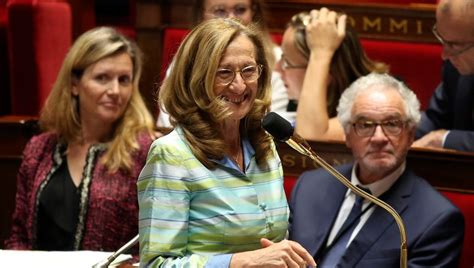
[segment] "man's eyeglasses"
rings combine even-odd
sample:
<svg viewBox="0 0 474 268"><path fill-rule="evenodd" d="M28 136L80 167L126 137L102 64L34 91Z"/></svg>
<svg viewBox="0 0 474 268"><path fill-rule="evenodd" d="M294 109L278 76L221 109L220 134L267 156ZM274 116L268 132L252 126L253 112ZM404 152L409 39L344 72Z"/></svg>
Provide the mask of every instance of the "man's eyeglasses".
<svg viewBox="0 0 474 268"><path fill-rule="evenodd" d="M250 7L244 4L238 4L233 7L229 8L227 8L223 5L219 5L211 7L207 12L215 17L222 18L226 18L230 16L230 14L234 14L232 15L236 17L240 17L242 16L250 10Z"/></svg>
<svg viewBox="0 0 474 268"><path fill-rule="evenodd" d="M307 64L294 65L289 62L284 56L282 56L281 61L281 68L285 70L290 69L303 69L307 68Z"/></svg>
<svg viewBox="0 0 474 268"><path fill-rule="evenodd" d="M240 73L241 78L247 83L251 83L256 81L260 76L262 72L263 66L261 65L250 65L252 66L247 66L241 69L236 71L229 69L218 69L216 75L216 81L219 85L223 86L227 86L231 84L234 80L236 76L236 73Z"/></svg>
<svg viewBox="0 0 474 268"><path fill-rule="evenodd" d="M450 55L453 56L457 56L474 47L474 42L456 42L446 41L440 34L437 30L436 24L432 27L432 31L437 40L446 48L447 48L451 51Z"/></svg>
<svg viewBox="0 0 474 268"><path fill-rule="evenodd" d="M406 125L406 121L398 119L392 119L394 120L389 120L378 122L367 120L360 120L352 124L353 127L356 134L361 137L369 137L373 135L377 126L381 126L381 127L386 136L399 136L402 131Z"/></svg>

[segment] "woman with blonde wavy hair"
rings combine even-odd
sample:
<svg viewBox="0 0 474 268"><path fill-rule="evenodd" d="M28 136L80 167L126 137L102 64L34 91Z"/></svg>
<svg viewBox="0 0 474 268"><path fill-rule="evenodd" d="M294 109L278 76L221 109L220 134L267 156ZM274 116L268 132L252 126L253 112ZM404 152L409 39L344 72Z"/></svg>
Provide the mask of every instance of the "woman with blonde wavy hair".
<svg viewBox="0 0 474 268"><path fill-rule="evenodd" d="M195 0L193 12L193 24L195 26L204 21L217 18L228 18L235 19L244 25L252 24L260 30L266 53L267 60L269 63L271 75L271 103L270 110L278 113L289 120L294 118L294 113L287 113L288 98L286 89L279 73L274 70L276 62L280 59L281 51L280 47L273 42L265 20L265 4L263 0ZM157 126L161 128L172 128L170 121L169 116L166 110L162 109L162 105L160 105L160 110L158 115ZM174 59L167 71L167 76L174 65ZM287 115L291 116L289 119Z"/></svg>
<svg viewBox="0 0 474 268"><path fill-rule="evenodd" d="M174 129L171 133L156 140L151 146L147 162L138 180L140 243L140 265L154 267L237 267L249 265L262 266L271 264L284 265L315 265L314 260L298 243L284 240L288 225L288 207L284 192L282 167L272 140L259 125L270 104L270 82L271 70L265 55L265 49L259 33L255 29L246 27L233 19L210 19L193 29L183 42L178 50L174 66L160 89L160 100L171 116Z"/></svg>
<svg viewBox="0 0 474 268"><path fill-rule="evenodd" d="M153 119L141 98L138 86L141 72L142 56L137 46L112 28L102 27L93 29L81 35L75 42L66 56L53 88L42 111L39 122L44 133L32 138L24 149L23 161L19 170L15 209L11 236L6 242L6 248L16 249L61 250L95 250L114 251L136 235L138 211L136 192L136 180L145 162L153 131Z"/></svg>

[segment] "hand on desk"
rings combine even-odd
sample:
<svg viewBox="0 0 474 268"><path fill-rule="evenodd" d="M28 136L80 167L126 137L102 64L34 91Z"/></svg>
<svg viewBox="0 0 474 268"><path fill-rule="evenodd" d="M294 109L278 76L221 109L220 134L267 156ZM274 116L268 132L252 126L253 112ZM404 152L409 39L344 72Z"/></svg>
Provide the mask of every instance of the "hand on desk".
<svg viewBox="0 0 474 268"><path fill-rule="evenodd" d="M296 242L288 240L284 240L276 243L264 238L260 240L262 247L262 249L234 254L231 261L230 267L240 267L244 266L257 267L308 267L306 266L316 267L316 263L312 257L301 245Z"/></svg>
<svg viewBox="0 0 474 268"><path fill-rule="evenodd" d="M412 147L424 147L439 148L443 148L443 140L447 130L443 129L439 129L439 130L432 131L427 134L421 138L415 141L412 145Z"/></svg>

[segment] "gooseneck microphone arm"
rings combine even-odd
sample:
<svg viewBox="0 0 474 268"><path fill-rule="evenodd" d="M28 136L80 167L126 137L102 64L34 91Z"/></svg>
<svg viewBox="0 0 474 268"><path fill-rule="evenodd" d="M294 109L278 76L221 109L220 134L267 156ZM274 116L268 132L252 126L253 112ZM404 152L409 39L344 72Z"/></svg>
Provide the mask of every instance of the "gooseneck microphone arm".
<svg viewBox="0 0 474 268"><path fill-rule="evenodd" d="M92 268L106 268L120 255L129 249L137 243L139 239L139 235L137 235L133 238L107 258L99 262L92 266Z"/></svg>
<svg viewBox="0 0 474 268"><path fill-rule="evenodd" d="M401 240L400 251L401 251L400 258L400 268L407 268L407 240L405 227L402 219L398 213L389 205L385 202L366 192L353 185L350 181L341 174L323 159L314 152L306 141L295 133L290 123L274 112L271 112L266 115L262 122L262 127L276 139L286 143L291 147L300 153L310 158L339 180L344 185L353 191L354 193L367 199L386 210L395 220L398 226Z"/></svg>

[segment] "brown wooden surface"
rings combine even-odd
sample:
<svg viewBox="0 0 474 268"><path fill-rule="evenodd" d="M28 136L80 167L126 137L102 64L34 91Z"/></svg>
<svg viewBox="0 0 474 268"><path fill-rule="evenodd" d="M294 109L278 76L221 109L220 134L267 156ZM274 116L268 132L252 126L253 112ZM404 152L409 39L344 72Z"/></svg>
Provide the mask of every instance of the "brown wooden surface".
<svg viewBox="0 0 474 268"><path fill-rule="evenodd" d="M34 118L16 117L0 117L0 173L2 177L2 186L0 190L0 244L3 248L3 241L9 233L16 189L16 176L21 160L21 154L26 143L32 135L38 131ZM411 149L408 156L408 163L418 175L425 178L433 185L439 189L443 189L470 193L474 193L474 154L470 153L447 151L439 151L420 149ZM286 177L298 177L303 171L316 168L309 158L299 154L284 143L278 143L278 148ZM343 142L310 142L311 147L321 157L331 164L336 165L352 162L352 155Z"/></svg>
<svg viewBox="0 0 474 268"><path fill-rule="evenodd" d="M433 150L417 148L410 150L407 159L408 166L413 169L416 174L424 178L434 186L439 189L454 191L459 191L469 193L474 193L474 154L444 150ZM313 163L311 159L300 154L284 143L278 143L278 149L283 166L284 172L286 177L298 177L302 172L319 167L318 165ZM316 153L327 162L333 166L352 162L352 155L349 149L341 142L318 142L314 141L309 143Z"/></svg>
<svg viewBox="0 0 474 268"><path fill-rule="evenodd" d="M389 40L397 40L415 42L437 42L431 31L431 29L435 21L435 5L401 5L370 3L364 3L353 1L338 1L298 0L294 1L282 0L265 0L268 11L266 18L271 31L282 31L293 15L302 11L308 11L315 8L325 7L339 12L348 14L349 18L348 21L357 31L362 38L369 38Z"/></svg>

